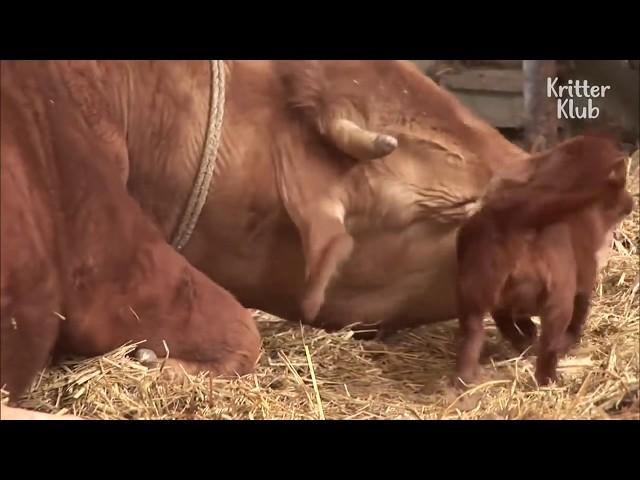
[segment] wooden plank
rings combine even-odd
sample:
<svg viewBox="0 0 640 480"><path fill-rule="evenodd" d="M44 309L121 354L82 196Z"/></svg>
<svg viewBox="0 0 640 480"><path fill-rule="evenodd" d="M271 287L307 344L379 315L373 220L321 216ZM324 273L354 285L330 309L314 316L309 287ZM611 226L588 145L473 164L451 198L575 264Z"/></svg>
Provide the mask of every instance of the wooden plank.
<svg viewBox="0 0 640 480"><path fill-rule="evenodd" d="M421 70L426 72L426 71L434 65L437 61L438 60L412 60Z"/></svg>
<svg viewBox="0 0 640 480"><path fill-rule="evenodd" d="M529 149L537 151L549 148L558 141L558 120L556 110L556 103L554 99L547 96L546 87L547 78L553 78L556 74L556 64L554 60L527 60L523 61L524 82L525 134Z"/></svg>
<svg viewBox="0 0 640 480"><path fill-rule="evenodd" d="M465 62L470 65L475 65L489 67L495 67L503 69L516 69L520 70L522 67L522 60L474 60Z"/></svg>
<svg viewBox="0 0 640 480"><path fill-rule="evenodd" d="M519 95L479 92L457 91L453 92L462 103L482 118L493 126L499 128L523 128L525 117L523 98Z"/></svg>
<svg viewBox="0 0 640 480"><path fill-rule="evenodd" d="M452 90L470 90L479 91L498 92L523 93L523 75L521 70L472 69L463 72L444 74L440 80L440 84L445 87Z"/></svg>

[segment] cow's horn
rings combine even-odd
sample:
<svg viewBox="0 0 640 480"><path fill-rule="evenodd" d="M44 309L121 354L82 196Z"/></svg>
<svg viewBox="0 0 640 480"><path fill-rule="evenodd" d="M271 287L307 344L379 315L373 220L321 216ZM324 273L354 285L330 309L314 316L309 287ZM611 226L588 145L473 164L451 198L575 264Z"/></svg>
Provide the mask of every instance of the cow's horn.
<svg viewBox="0 0 640 480"><path fill-rule="evenodd" d="M345 119L336 119L329 123L327 135L334 145L339 149L351 156L360 160L368 160L385 156L394 151L398 145L397 139L392 136L364 129L360 127L352 121Z"/></svg>

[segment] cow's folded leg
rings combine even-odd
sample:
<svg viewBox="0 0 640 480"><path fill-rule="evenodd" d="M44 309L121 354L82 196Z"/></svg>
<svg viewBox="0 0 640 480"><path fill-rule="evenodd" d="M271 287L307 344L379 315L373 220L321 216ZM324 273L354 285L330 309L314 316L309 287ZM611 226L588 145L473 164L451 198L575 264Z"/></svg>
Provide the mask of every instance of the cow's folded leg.
<svg viewBox="0 0 640 480"><path fill-rule="evenodd" d="M202 373L207 373L212 376L221 379L234 379L251 372L244 365L248 364L249 357L247 355L246 361L236 363L234 368L230 362L224 365L217 362L204 362L184 360L173 358L158 361L161 369L160 376L162 380L172 383L179 383L184 381L187 377L187 375L196 376Z"/></svg>
<svg viewBox="0 0 640 480"><path fill-rule="evenodd" d="M89 295L78 298L73 312L64 324L64 343L67 350L84 356L102 355L128 342L145 342L144 347L137 350L133 357L153 368L160 366L167 370L166 376L179 378L184 369L189 373L209 372L215 375L231 376L242 375L252 372L260 352L260 335L251 312L240 304L234 296L193 267L164 241L153 240L139 245L124 279L119 277L115 286L122 294L110 302L104 302L102 297ZM105 282L104 289L115 287Z"/></svg>
<svg viewBox="0 0 640 480"><path fill-rule="evenodd" d="M181 328L175 327L162 338L162 347L158 346L159 340L158 336L148 344L159 357L159 361L179 379L184 372L194 375L204 371L216 376L233 378L253 372L260 353L260 335L255 321L250 311L244 307L229 293L193 267L188 266L188 290L183 287L183 295L191 300L191 315ZM167 352L168 360L162 360L163 352Z"/></svg>
<svg viewBox="0 0 640 480"><path fill-rule="evenodd" d="M11 301L5 302L1 315L1 346L0 381L9 393L11 401L15 401L27 390L39 371L46 367L53 353L58 337L61 319L55 314L57 302L56 296L48 290L56 288L51 281L44 281L47 276L44 272L41 277L43 281L31 286L29 290L22 299L22 304L15 309Z"/></svg>
<svg viewBox="0 0 640 480"><path fill-rule="evenodd" d="M183 383L186 374L195 376L201 373L207 373L215 377L226 378L236 378L253 372L260 352L260 336L252 316L248 310L242 309L242 314L227 319L224 324L217 324L215 317L202 318L203 323L209 321L210 325L193 323L188 330L165 336L162 340L163 347L155 346L161 342L156 339L150 343L155 347L150 354L145 354L147 367L161 369L160 378L173 383ZM163 357L165 351L164 344L168 350L168 358ZM157 353L156 360L152 358Z"/></svg>
<svg viewBox="0 0 640 480"><path fill-rule="evenodd" d="M53 352L58 335L58 324L60 320L54 317L53 311L40 310L27 315L18 313L14 317L2 319L2 349L1 353L2 365L1 381L9 393L11 401L17 400L29 387L32 381L40 370L47 366L48 361Z"/></svg>
<svg viewBox="0 0 640 480"><path fill-rule="evenodd" d="M158 358L157 354L151 349L142 348L136 350L134 356L140 363L148 368L153 369L160 368L160 379L172 383L178 383L184 381L187 375L195 376L203 372L207 372L211 375L222 378L235 378L250 372L253 369L250 367L254 362L252 351L240 352L237 359L229 358L222 362L215 362L184 360L180 358Z"/></svg>
<svg viewBox="0 0 640 480"><path fill-rule="evenodd" d="M359 160L368 160L383 157L393 152L398 147L398 142L395 137L361 128L351 120L339 118L328 122L326 135L334 145L345 153Z"/></svg>
<svg viewBox="0 0 640 480"><path fill-rule="evenodd" d="M187 375L196 376L202 373L207 373L212 376L224 379L233 379L251 373L254 369L259 352L259 348L254 338L241 338L237 338L226 345L218 344L218 348L212 350L213 354L209 355L199 352L198 357L210 357L203 359L193 360L191 355L183 349L178 350L176 356L165 359L161 358L148 366L160 368L160 378L169 382L176 383L184 381Z"/></svg>

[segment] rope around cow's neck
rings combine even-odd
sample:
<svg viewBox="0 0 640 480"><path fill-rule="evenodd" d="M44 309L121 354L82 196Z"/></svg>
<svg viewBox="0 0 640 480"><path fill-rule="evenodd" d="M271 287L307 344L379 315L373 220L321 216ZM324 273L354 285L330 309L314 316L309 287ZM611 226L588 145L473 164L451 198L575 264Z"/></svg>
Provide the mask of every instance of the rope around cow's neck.
<svg viewBox="0 0 640 480"><path fill-rule="evenodd" d="M189 240L194 230L207 197L216 164L218 147L220 142L224 112L225 96L225 79L224 62L220 60L211 60L210 64L211 68L211 88L210 107L206 135L205 145L198 173L184 213L171 242L172 246L178 250L182 249Z"/></svg>

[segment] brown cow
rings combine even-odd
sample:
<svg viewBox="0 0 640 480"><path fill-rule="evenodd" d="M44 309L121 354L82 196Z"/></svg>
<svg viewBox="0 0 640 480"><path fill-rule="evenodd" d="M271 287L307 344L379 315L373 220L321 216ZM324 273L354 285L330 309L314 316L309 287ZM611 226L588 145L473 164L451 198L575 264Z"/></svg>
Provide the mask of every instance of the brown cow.
<svg viewBox="0 0 640 480"><path fill-rule="evenodd" d="M457 246L459 318L462 339L457 363L457 378L466 384L476 379L484 338L483 317L490 312L500 332L521 352L528 348L536 339L537 329L530 316L540 314L542 328L535 377L541 386L556 378L556 362L579 338L588 314L591 295L596 281L598 252L604 245L609 233L632 209L632 198L625 188L626 169L623 156L607 138L585 136L568 141L532 159L529 166L532 171L526 183L507 181L484 198L482 208L459 229Z"/></svg>
<svg viewBox="0 0 640 480"><path fill-rule="evenodd" d="M102 354L129 341L147 340L147 347L162 352L166 341L171 358L169 365L193 373L204 369L223 376L251 372L259 352L259 334L250 314L234 297L192 266L164 240L161 232L127 193L122 173L128 169L127 160L113 147L124 140L113 127L119 119L106 115L99 102L76 105L88 94L81 81L68 90L66 83L53 81L63 65L40 65L50 72L49 82L33 83L33 77L19 75L29 64L3 64L0 103L1 212L0 233L2 252L0 264L1 380L14 400L23 393L38 370L43 368L51 356L69 353L91 356Z"/></svg>
<svg viewBox="0 0 640 480"><path fill-rule="evenodd" d="M198 226L183 252L191 262L236 295L243 304L295 321L300 319L329 330L349 325L378 326L384 333L414 325L455 318L455 233L474 200L481 196L495 171L526 161L527 154L503 138L497 131L478 118L408 62L371 62L349 61L323 62L259 62L227 62L229 83L218 173ZM396 139L398 145L390 154L376 149L376 139L389 137ZM134 194L149 211L157 198L157 188L145 197L133 189ZM351 144L344 137L351 126ZM393 141L377 141L392 148Z"/></svg>
<svg viewBox="0 0 640 480"><path fill-rule="evenodd" d="M229 61L224 63L225 97L221 136L209 193L195 229L181 253L197 268L238 298L244 304L297 322L304 311L307 320L328 330L352 324L377 325L384 331L455 318L455 231L469 213L469 203L481 196L494 172L525 162L528 155L476 116L407 61L331 61L327 62ZM191 192L203 152L211 102L212 76L209 61L2 62L4 90L18 95L23 89L76 113L83 122L72 131L61 108L51 110L51 118L66 135L70 150L90 149L93 157L113 162L129 192L168 240L175 234Z"/></svg>
<svg viewBox="0 0 640 480"><path fill-rule="evenodd" d="M6 160L22 183L4 180L19 193L3 189L3 250L26 256L32 273L35 265L52 278L35 309L47 311L62 307L67 321L95 312L94 328L124 340L153 335L157 339L178 333L186 343L202 332L196 320L188 331L180 321L169 327L170 312L184 311L169 302L180 290L181 270L191 274L191 288L213 292L192 297L194 314L212 317L211 335L233 328L249 330L246 312L172 253L166 243L175 236L193 197L194 185L203 156L216 162L209 183L198 183L197 193L208 193L193 232L181 238L182 254L194 267L235 296L241 304L296 321L304 314L305 320L331 330L349 325L378 326L383 333L415 325L455 318L455 233L497 172L525 164L529 156L472 113L407 61L330 61L324 62L226 61L221 76L208 61L80 61L2 62L2 103L12 98L1 123ZM150 310L153 302L142 295L157 299L155 327L142 331L110 312L136 300ZM95 269L87 250L102 250L101 265L108 265L112 281L99 292L89 280ZM87 354L109 347L110 341L65 343ZM255 333L224 337L229 344L246 340L249 359L254 357ZM93 295L67 300L78 284ZM63 324L46 316L43 325L54 331ZM184 359L210 357L194 348ZM87 326L76 322L68 331L87 332ZM235 363L227 350L218 361ZM125 280L141 290L118 288ZM39 254L27 256L29 241ZM132 261L144 251L146 262ZM10 285L2 283L3 301ZM76 260L68 267L69 251ZM3 327L8 323L3 303ZM43 281L28 278L20 284ZM208 341L211 350L221 343Z"/></svg>

